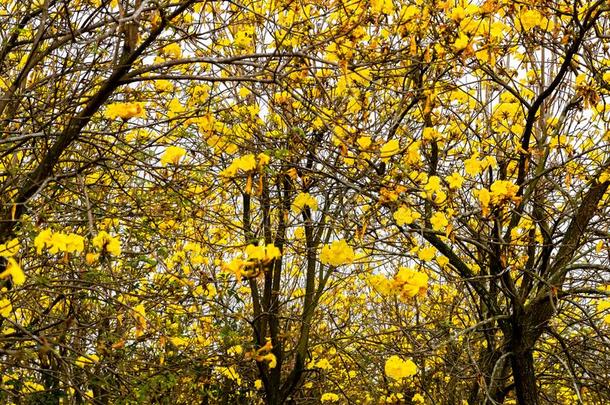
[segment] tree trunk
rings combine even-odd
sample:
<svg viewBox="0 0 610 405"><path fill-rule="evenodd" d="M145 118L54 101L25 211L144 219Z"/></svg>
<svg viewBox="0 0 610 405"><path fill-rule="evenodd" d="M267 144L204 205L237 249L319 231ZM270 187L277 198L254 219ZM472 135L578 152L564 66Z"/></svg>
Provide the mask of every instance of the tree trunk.
<svg viewBox="0 0 610 405"><path fill-rule="evenodd" d="M531 348L525 348L521 345L513 348L513 354L511 357L511 362L516 393L518 404L523 405L538 405L538 399L535 370L534 365L533 352Z"/></svg>

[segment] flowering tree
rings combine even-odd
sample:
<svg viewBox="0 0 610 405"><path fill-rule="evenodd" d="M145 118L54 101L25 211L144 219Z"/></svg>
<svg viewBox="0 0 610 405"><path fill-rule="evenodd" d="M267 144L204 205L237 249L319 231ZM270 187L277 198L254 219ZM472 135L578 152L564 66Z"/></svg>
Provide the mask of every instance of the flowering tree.
<svg viewBox="0 0 610 405"><path fill-rule="evenodd" d="M1 209L0 234L0 359L2 400L35 403L378 403L604 403L610 400L602 359L609 355L607 190L609 183L607 98L610 90L607 2L456 2L383 0L246 2L114 0L8 2L0 3L0 92Z"/></svg>

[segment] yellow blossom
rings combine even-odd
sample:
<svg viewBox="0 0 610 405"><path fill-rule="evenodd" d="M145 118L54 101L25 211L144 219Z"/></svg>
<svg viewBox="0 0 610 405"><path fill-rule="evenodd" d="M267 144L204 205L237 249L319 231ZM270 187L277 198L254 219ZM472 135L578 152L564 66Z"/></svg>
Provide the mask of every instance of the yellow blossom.
<svg viewBox="0 0 610 405"><path fill-rule="evenodd" d="M256 159L253 154L248 154L241 157L234 159L232 163L224 170L220 174L226 177L234 177L240 170L244 172L249 172L256 169L257 165Z"/></svg>
<svg viewBox="0 0 610 405"><path fill-rule="evenodd" d="M454 172L449 176L446 179L449 185L449 188L454 190L462 187L464 180L464 179L458 172Z"/></svg>
<svg viewBox="0 0 610 405"><path fill-rule="evenodd" d="M11 277L13 283L18 286L23 284L25 281L25 275L23 271L17 261L10 256L7 260L6 268L0 275L0 279L4 279L10 277Z"/></svg>
<svg viewBox="0 0 610 405"><path fill-rule="evenodd" d="M399 271L395 276L393 282L393 287L399 289L402 296L406 298L411 298L418 294L422 294L426 291L428 283L428 276L424 273L416 271L406 267L400 267Z"/></svg>
<svg viewBox="0 0 610 405"><path fill-rule="evenodd" d="M432 246L427 246L427 247L419 249L417 254L419 259L424 261L428 261L433 259L436 252L436 249Z"/></svg>
<svg viewBox="0 0 610 405"><path fill-rule="evenodd" d="M258 160L258 164L259 166L263 166L267 165L270 161L270 156L264 153L259 153L257 156Z"/></svg>
<svg viewBox="0 0 610 405"><path fill-rule="evenodd" d="M406 360L406 361L395 355L393 355L386 361L384 369L387 376L395 380L401 380L407 377L415 375L417 371L416 365L410 360Z"/></svg>
<svg viewBox="0 0 610 405"><path fill-rule="evenodd" d="M449 224L449 222L444 213L439 211L440 212L436 212L431 216L430 221L433 230L438 231L440 231L446 229Z"/></svg>
<svg viewBox="0 0 610 405"><path fill-rule="evenodd" d="M475 192L475 196L478 198L482 208L482 211L483 215L488 215L489 211L489 205L491 200L491 196L490 191L485 188L483 188Z"/></svg>
<svg viewBox="0 0 610 405"><path fill-rule="evenodd" d="M162 53L166 56L170 58L175 59L180 58L181 54L181 49L179 44L177 43L171 43L162 48Z"/></svg>
<svg viewBox="0 0 610 405"><path fill-rule="evenodd" d="M18 239L16 238L15 238L5 243L0 245L0 256L3 257L11 257L15 255L19 251L20 247L20 243Z"/></svg>
<svg viewBox="0 0 610 405"><path fill-rule="evenodd" d="M104 231L100 231L92 240L93 246L101 250L101 251L105 251L115 256L119 256L121 253L121 244L119 239L110 235Z"/></svg>
<svg viewBox="0 0 610 405"><path fill-rule="evenodd" d="M220 366L221 367L216 367L216 371L217 371L222 375L228 379L234 381L237 385L241 385L241 377L238 372L237 372L233 366L228 367L224 367Z"/></svg>
<svg viewBox="0 0 610 405"><path fill-rule="evenodd" d="M362 149L364 150L368 149L372 142L371 138L367 136L362 136L357 139L358 146Z"/></svg>
<svg viewBox="0 0 610 405"><path fill-rule="evenodd" d="M296 197L292 205L292 211L298 214L306 208L304 207L309 207L312 211L316 211L318 208L318 204L316 198L307 193L300 192Z"/></svg>
<svg viewBox="0 0 610 405"><path fill-rule="evenodd" d="M95 354L89 354L85 356L80 356L76 359L75 364L79 367L85 367L86 365L90 365L99 362L99 358L100 357Z"/></svg>
<svg viewBox="0 0 610 405"><path fill-rule="evenodd" d="M184 148L177 146L168 146L160 159L162 165L172 164L177 165L180 161L183 156L185 156L186 152Z"/></svg>
<svg viewBox="0 0 610 405"><path fill-rule="evenodd" d="M324 264L330 265L335 267L340 265L352 263L355 255L353 250L344 239L333 241L330 245L325 245L322 249L320 255L320 261Z"/></svg>
<svg viewBox="0 0 610 405"><path fill-rule="evenodd" d="M3 318L9 317L12 312L12 306L11 301L5 298L1 299L0 300L0 316L5 317Z"/></svg>
<svg viewBox="0 0 610 405"><path fill-rule="evenodd" d="M323 393L320 399L321 402L336 402L339 400L339 396L337 394L333 393Z"/></svg>
<svg viewBox="0 0 610 405"><path fill-rule="evenodd" d="M422 216L418 212L414 211L409 208L405 206L401 206L393 215L393 217L396 221L397 225L401 226L405 225L409 225Z"/></svg>
<svg viewBox="0 0 610 405"><path fill-rule="evenodd" d="M507 199L514 199L519 189L517 185L510 181L498 180L494 181L490 187L491 197L491 202L494 204L498 204Z"/></svg>
<svg viewBox="0 0 610 405"><path fill-rule="evenodd" d="M453 47L456 52L458 52L468 47L469 45L470 40L468 36L463 33L460 33L453 44Z"/></svg>
<svg viewBox="0 0 610 405"><path fill-rule="evenodd" d="M260 261L266 263L274 259L281 257L281 253L279 249L272 244L262 245L256 246L251 244L246 247L246 254L248 259Z"/></svg>
<svg viewBox="0 0 610 405"><path fill-rule="evenodd" d="M141 103L135 102L116 102L108 105L106 109L104 114L107 118L112 119L120 118L125 121L126 121L132 118L146 118L146 111Z"/></svg>
<svg viewBox="0 0 610 405"><path fill-rule="evenodd" d="M478 155L476 154L464 161L465 169L466 173L471 176L474 176L480 173L483 168L483 164L482 162L478 160Z"/></svg>
<svg viewBox="0 0 610 405"><path fill-rule="evenodd" d="M380 148L380 157L385 161L389 160L389 158L399 153L400 149L400 145L398 140L391 140L386 143Z"/></svg>
<svg viewBox="0 0 610 405"><path fill-rule="evenodd" d="M524 31L528 31L535 27L540 25L543 19L540 13L536 10L527 10L520 13L519 18L520 26Z"/></svg>
<svg viewBox="0 0 610 405"><path fill-rule="evenodd" d="M411 401L415 404L423 404L425 403L425 399L424 398L421 394L417 393L412 397Z"/></svg>

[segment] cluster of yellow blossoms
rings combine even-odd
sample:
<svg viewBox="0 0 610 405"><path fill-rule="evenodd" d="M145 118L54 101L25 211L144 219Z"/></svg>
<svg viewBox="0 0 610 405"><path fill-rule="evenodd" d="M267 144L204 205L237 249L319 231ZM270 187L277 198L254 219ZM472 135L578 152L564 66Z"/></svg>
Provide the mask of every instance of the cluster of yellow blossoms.
<svg viewBox="0 0 610 405"><path fill-rule="evenodd" d="M241 281L242 277L252 278L259 275L262 267L261 265L265 265L269 263L273 260L281 257L281 250L272 244L268 244L254 245L250 244L245 248L246 260L238 256L223 266L225 271L235 274L237 281Z"/></svg>
<svg viewBox="0 0 610 405"><path fill-rule="evenodd" d="M84 249L84 237L74 233L67 234L60 232L54 232L50 229L45 229L40 232L33 241L38 254L42 254L44 248L46 248L50 254L55 254L60 252L69 253L81 253ZM119 256L121 252L121 244L119 239L110 235L105 231L100 231L91 241L93 246L102 252L107 252L115 256Z"/></svg>
<svg viewBox="0 0 610 405"><path fill-rule="evenodd" d="M59 232L54 232L50 229L46 229L39 233L34 240L34 244L38 254L41 254L44 248L47 248L51 254L55 254L59 252L72 253L82 252L84 249L84 238L81 236L73 233L67 234Z"/></svg>
<svg viewBox="0 0 610 405"><path fill-rule="evenodd" d="M263 153L261 153L256 156L253 154L247 154L243 156L237 158L233 160L231 164L224 170L220 174L225 177L235 177L239 171L246 173L250 172L269 163L270 157Z"/></svg>
<svg viewBox="0 0 610 405"><path fill-rule="evenodd" d="M386 375L391 378L395 380L401 380L407 377L415 375L417 371L416 365L410 360L404 360L398 356L394 355L387 359L384 367Z"/></svg>
<svg viewBox="0 0 610 405"><path fill-rule="evenodd" d="M293 202L292 207L293 212L297 214L304 210L308 206L312 211L316 211L318 208L318 204L316 198L307 193L302 192L298 194Z"/></svg>
<svg viewBox="0 0 610 405"><path fill-rule="evenodd" d="M145 118L147 114L142 102L116 102L108 105L104 114L106 118L113 119L120 118L125 121L126 121L132 118Z"/></svg>
<svg viewBox="0 0 610 405"><path fill-rule="evenodd" d="M337 240L328 245L323 246L320 255L320 261L324 264L330 265L335 267L343 265L353 263L355 256L354 250L349 246L345 240L341 239L342 240Z"/></svg>

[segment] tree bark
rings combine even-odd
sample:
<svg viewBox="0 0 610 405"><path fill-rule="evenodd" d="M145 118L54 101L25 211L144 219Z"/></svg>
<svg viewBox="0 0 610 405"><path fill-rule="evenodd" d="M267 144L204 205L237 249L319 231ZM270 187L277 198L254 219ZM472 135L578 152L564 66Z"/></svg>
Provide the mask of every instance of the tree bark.
<svg viewBox="0 0 610 405"><path fill-rule="evenodd" d="M513 352L513 356L511 358L511 362L518 404L523 405L534 405L538 404L538 397L536 381L536 376L534 366L533 353L532 349L524 349L517 352Z"/></svg>

